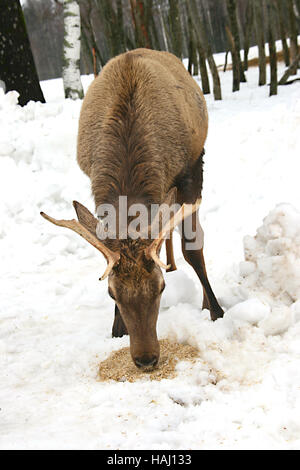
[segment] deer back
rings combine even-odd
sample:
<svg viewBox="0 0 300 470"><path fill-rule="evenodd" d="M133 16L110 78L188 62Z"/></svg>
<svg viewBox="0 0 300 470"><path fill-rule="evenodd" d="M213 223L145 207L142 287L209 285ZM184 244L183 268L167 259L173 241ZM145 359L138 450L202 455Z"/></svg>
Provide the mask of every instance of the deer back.
<svg viewBox="0 0 300 470"><path fill-rule="evenodd" d="M84 99L80 115L77 151L77 157L80 167L91 179L96 206L102 203L110 202L122 194L143 201L159 203L162 201L178 175L193 164L202 152L207 133L208 121L206 105L202 92L178 58L167 52L162 52L145 49L137 49L118 56L109 61L96 79L92 82Z"/></svg>

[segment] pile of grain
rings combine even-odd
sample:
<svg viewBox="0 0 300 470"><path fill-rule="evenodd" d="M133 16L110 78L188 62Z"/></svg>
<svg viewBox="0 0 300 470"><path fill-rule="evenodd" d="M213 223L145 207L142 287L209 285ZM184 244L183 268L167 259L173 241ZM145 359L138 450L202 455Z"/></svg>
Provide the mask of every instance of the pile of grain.
<svg viewBox="0 0 300 470"><path fill-rule="evenodd" d="M199 353L197 349L189 345L172 342L166 339L160 341L160 359L158 364L152 371L144 371L136 367L132 360L129 348L127 347L114 352L105 360L100 363L99 368L99 379L102 381L112 380L124 382L134 382L138 380L145 379L155 380L159 381L163 379L176 377L176 372L175 367L178 361L189 361L194 362Z"/></svg>

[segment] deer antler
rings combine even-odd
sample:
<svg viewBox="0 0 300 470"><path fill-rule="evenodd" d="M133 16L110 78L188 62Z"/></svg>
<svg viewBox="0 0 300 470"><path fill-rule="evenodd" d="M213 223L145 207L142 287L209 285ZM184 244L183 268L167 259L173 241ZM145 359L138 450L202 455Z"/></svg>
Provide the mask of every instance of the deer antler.
<svg viewBox="0 0 300 470"><path fill-rule="evenodd" d="M81 223L75 219L67 220L58 220L49 216L43 212L41 212L40 215L50 222L58 226L65 227L70 229L77 233L97 249L103 254L106 259L108 264L106 269L104 273L100 279L102 280L107 277L114 266L120 259L120 254L112 251L107 247L89 230ZM77 212L79 203L74 202L73 204ZM84 206L80 205L88 212Z"/></svg>
<svg viewBox="0 0 300 470"><path fill-rule="evenodd" d="M145 254L146 258L151 259L159 266L167 270L170 266L163 263L160 259L158 253L161 247L164 240L174 229L178 225L186 218L192 215L199 207L201 203L201 198L198 198L194 204L183 204L179 210L173 215L165 225L160 232L158 236L145 250Z"/></svg>

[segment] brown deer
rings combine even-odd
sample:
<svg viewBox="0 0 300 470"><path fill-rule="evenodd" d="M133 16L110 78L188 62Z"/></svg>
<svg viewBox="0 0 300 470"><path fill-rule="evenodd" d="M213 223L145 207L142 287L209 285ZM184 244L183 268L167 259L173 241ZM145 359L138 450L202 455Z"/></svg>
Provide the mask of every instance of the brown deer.
<svg viewBox="0 0 300 470"><path fill-rule="evenodd" d="M192 226L195 240L202 240L202 230L198 220L198 212L202 189L204 144L207 136L208 120L206 104L201 90L186 70L181 61L172 54L144 49L137 49L118 56L109 61L90 86L83 102L80 116L77 149L77 159L80 167L90 178L96 208L104 204L112 204L117 210L121 196L127 196L129 205L135 203L143 204L149 211L152 204L165 204L170 207L175 201L181 206L160 229L155 239L141 237L136 239L119 237L100 240L97 233L98 220L81 203L73 202L79 220L57 220L41 213L49 222L72 229L98 249L106 258L107 268L102 278L108 277L108 292L115 302L115 315L112 334L115 338L129 333L131 357L138 367L151 368L157 364L159 357L159 344L157 338L156 327L161 295L165 285L161 269L175 270L171 235L175 226L182 223L182 249L184 257L196 272L203 286L203 308L209 308L212 321L223 316L223 311L215 297L207 277L201 242L197 249L189 249L190 239L186 236L184 228L188 223ZM166 238L167 266L160 260L159 253Z"/></svg>

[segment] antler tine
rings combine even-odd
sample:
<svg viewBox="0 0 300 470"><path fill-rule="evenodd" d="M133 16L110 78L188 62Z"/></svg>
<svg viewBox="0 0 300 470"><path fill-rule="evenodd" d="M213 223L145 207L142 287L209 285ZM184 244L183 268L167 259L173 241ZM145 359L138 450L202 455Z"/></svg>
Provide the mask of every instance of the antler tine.
<svg viewBox="0 0 300 470"><path fill-rule="evenodd" d="M86 240L97 249L104 255L107 261L108 265L103 275L100 279L103 280L108 276L114 265L118 262L120 258L120 254L112 251L108 248L99 240L87 229L79 222L75 219L67 220L62 219L60 220L51 217L45 213L41 212L41 216L50 222L58 226L65 227L70 229L77 233Z"/></svg>
<svg viewBox="0 0 300 470"><path fill-rule="evenodd" d="M155 263L164 269L168 269L171 265L165 265L159 258L157 253L161 246L164 240L169 233L187 217L192 215L199 207L201 203L201 198L198 198L194 204L183 204L179 210L174 214L163 228L156 239L152 242L150 246L145 249L145 254L148 259L152 258Z"/></svg>
<svg viewBox="0 0 300 470"><path fill-rule="evenodd" d="M106 269L104 273L99 279L101 281L105 279L109 274L113 268L116 262L119 260L120 256L121 255L119 255L117 260L109 259Z"/></svg>
<svg viewBox="0 0 300 470"><path fill-rule="evenodd" d="M149 253L149 257L151 257L155 263L156 264L162 268L166 270L167 270L172 266L169 264L167 265L162 262L159 257L156 250L154 248L152 252L152 249Z"/></svg>

